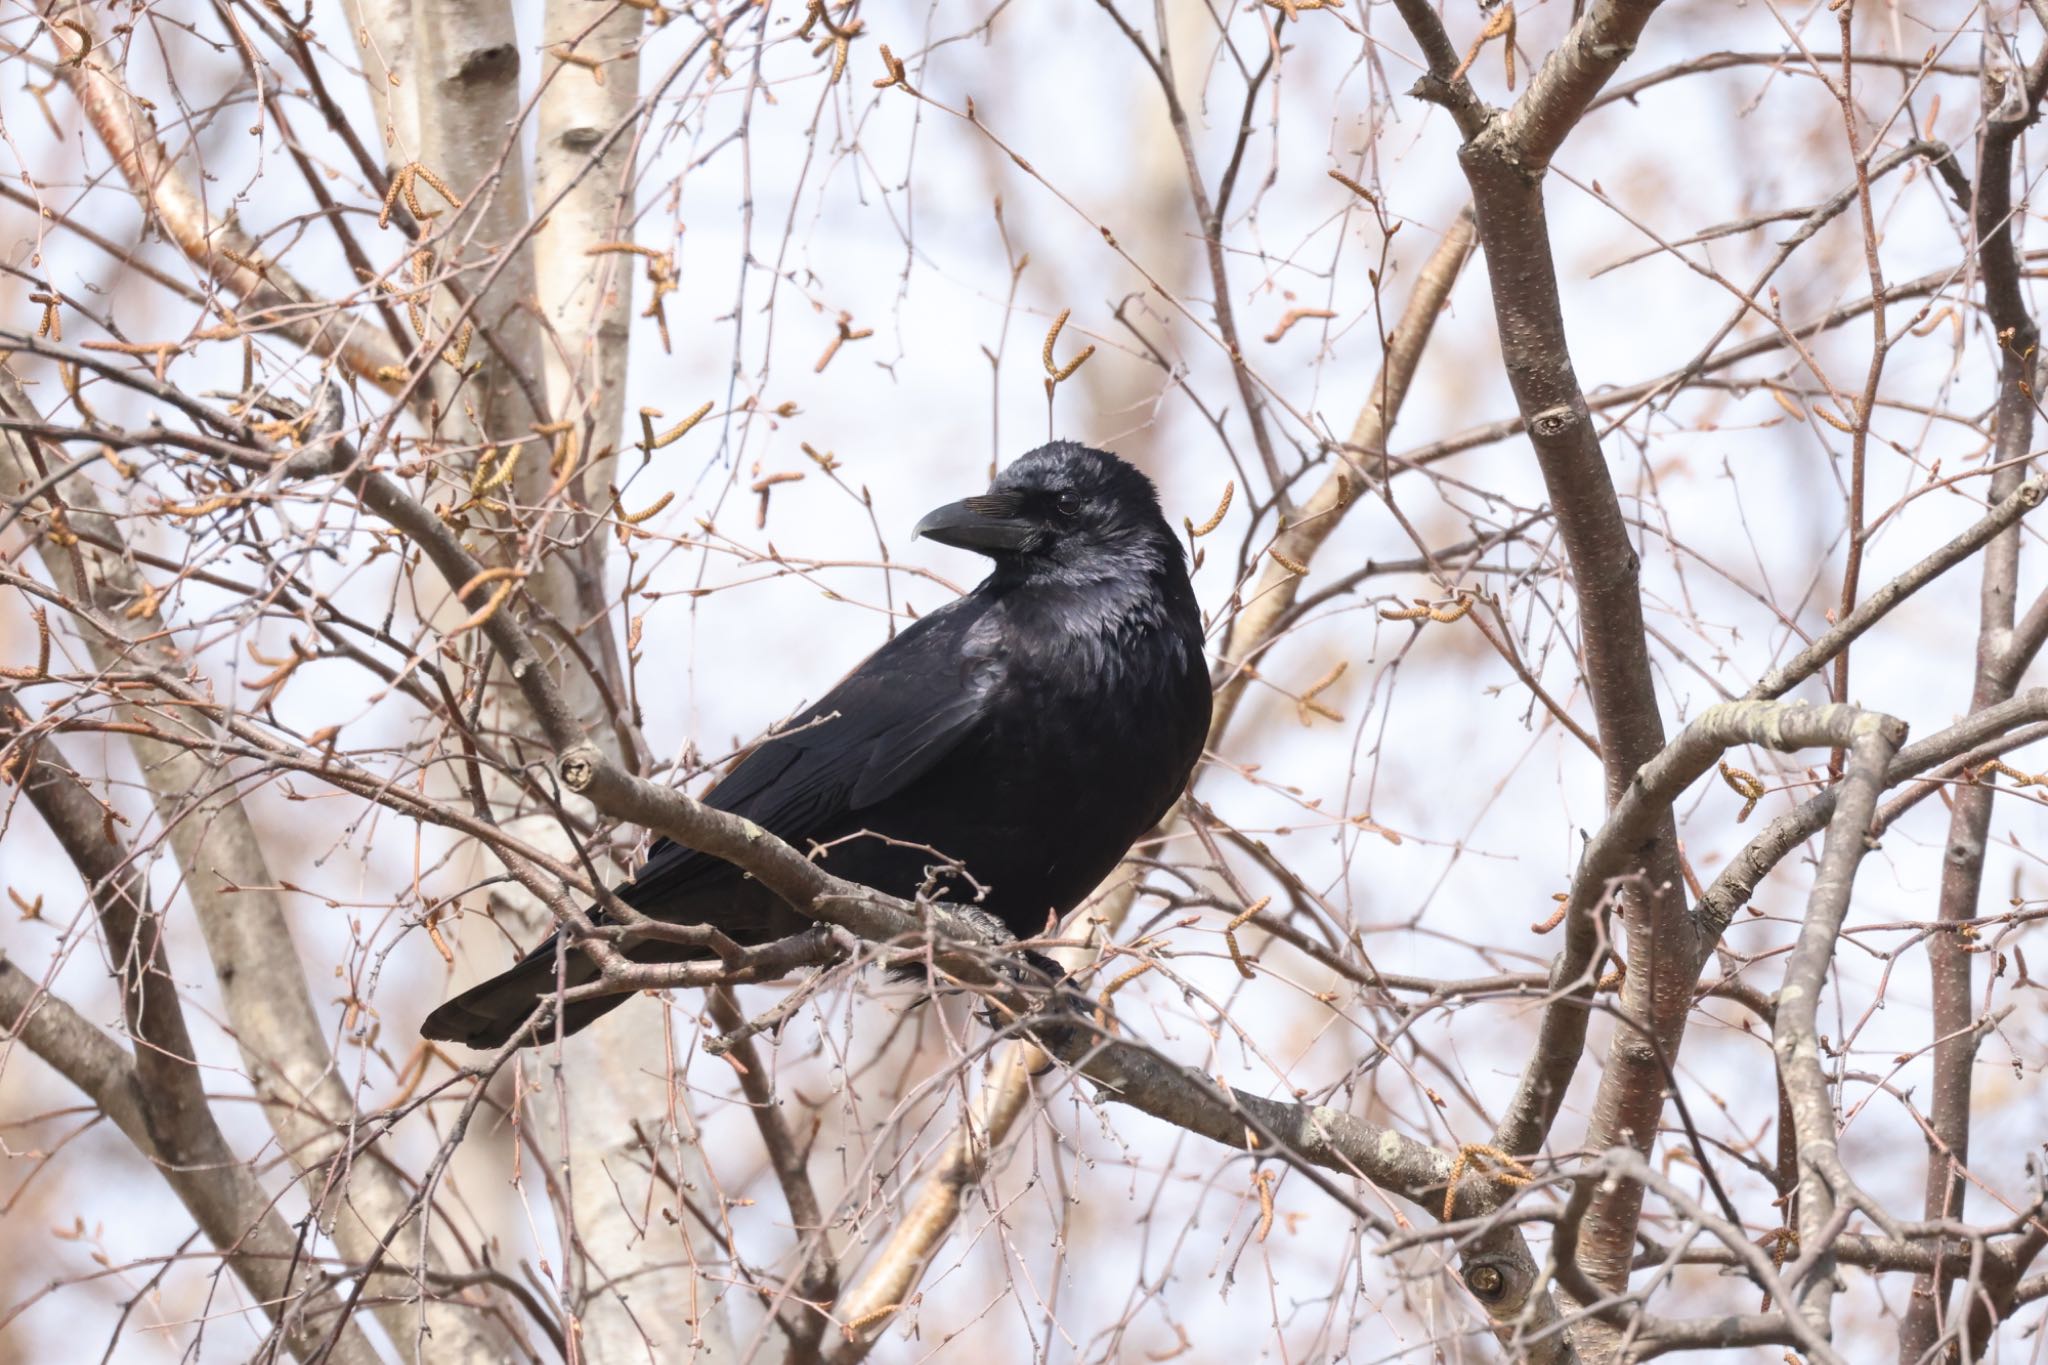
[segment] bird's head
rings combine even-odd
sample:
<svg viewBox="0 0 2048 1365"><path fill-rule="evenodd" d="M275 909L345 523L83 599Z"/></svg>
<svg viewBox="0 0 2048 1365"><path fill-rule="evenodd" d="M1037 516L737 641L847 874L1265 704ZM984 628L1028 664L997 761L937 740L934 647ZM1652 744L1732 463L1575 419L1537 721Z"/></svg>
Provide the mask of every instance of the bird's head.
<svg viewBox="0 0 2048 1365"><path fill-rule="evenodd" d="M1108 573L1155 572L1184 563L1179 542L1160 510L1155 487L1143 473L1116 456L1070 442L1054 442L1018 458L998 475L986 493L935 509L917 524L912 535L984 554L996 562L999 576L1089 578Z"/></svg>

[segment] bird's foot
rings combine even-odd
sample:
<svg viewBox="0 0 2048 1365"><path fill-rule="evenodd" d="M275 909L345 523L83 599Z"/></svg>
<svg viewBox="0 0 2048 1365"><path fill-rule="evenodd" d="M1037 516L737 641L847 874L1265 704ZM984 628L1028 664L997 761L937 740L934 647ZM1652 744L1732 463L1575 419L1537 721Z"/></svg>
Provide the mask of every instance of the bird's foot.
<svg viewBox="0 0 2048 1365"><path fill-rule="evenodd" d="M1061 963L1041 952L1025 949L995 960L991 965L1002 980L1034 995L1032 1032L1040 1031L1049 1016L1085 1015L1091 1005L1090 998L1069 984L1072 975ZM992 1002L983 1014L984 1022L994 1030L1015 1026L1020 1020L1014 1009Z"/></svg>

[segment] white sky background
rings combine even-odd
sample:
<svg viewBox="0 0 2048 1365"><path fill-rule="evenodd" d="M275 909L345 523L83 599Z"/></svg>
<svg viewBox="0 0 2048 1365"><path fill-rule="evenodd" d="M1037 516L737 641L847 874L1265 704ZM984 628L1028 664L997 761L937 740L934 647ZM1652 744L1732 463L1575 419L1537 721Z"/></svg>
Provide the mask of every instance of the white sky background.
<svg viewBox="0 0 2048 1365"><path fill-rule="evenodd" d="M794 417L716 416L635 475L624 501L678 496L648 529L687 535L695 517L749 548L867 561L876 555L866 512L819 475L799 448L835 451L894 554L965 587L979 575L968 556L906 541L927 508L979 489L991 458L992 390L1009 459L1044 437L1039 351L1050 318L1071 307L1060 357L1098 353L1059 394L1056 431L1126 452L1158 479L1169 518L1202 521L1237 477L1239 493L1195 581L1205 609L1224 609L1247 520L1244 480L1183 394L1163 386L1112 318L1145 281L1102 240L1101 225L1206 322L1209 289L1158 90L1093 4L907 5L869 0L848 76L820 112L818 64L794 41L769 49L752 97L742 74L707 93L701 58L672 86L645 155L637 241L663 249L679 240L681 289L667 300L674 355L637 322L628 409L749 399ZM1467 627L1382 622L1383 597L1344 598L1267 658L1262 671L1296 690L1345 659L1350 670L1321 698L1347 719L1302 727L1288 699L1255 690L1223 757L1261 766L1256 783L1215 764L1201 780L1220 814L1264 838L1352 919L1382 969L1464 976L1546 962L1555 944L1532 933L1600 820L1599 769ZM1347 1216L1303 1181L1282 1175L1278 1208L1302 1218L1247 1247L1252 1165L1129 1111L1078 1109L1064 1088L996 1187L1013 1200L995 1225L978 1205L874 1358L1102 1359L1173 1349L1176 1323L1199 1345L1192 1359L1428 1359L1432 1334L1471 1328L1476 1314L1432 1280L1402 1284L1384 1260L1357 1255ZM1257 373L1286 404L1345 435L1380 360L1368 270L1382 270L1391 326L1413 272L1464 200L1454 126L1402 92L1415 73L1388 6L1305 14L1263 95L1227 234L1234 304ZM1851 183L1838 106L1809 75L1738 68L1595 112L1571 138L1547 186L1577 372L1589 392L1661 374L1689 359L1736 300L1668 256L1594 272L1653 244L1622 213L1670 241L1720 222L1825 198ZM1840 589L1840 465L1849 439L1818 421L1796 426L1769 393L1695 391L1606 441L1623 498L1660 493L1641 544L1654 653L1672 730L1718 697L1671 647L1736 694L1788 650L1780 612L1811 634ZM665 597L646 608L640 703L657 754L722 753L816 695L883 638L881 574L845 567L809 580L641 543ZM1359 1008L1347 1022L1306 997L1336 984L1277 949L1246 988L1224 956L1215 918L1176 933L1189 979L1236 1013L1263 1053L1212 1048L1177 991L1153 974L1117 996L1128 1026L1210 1073L1280 1094L1339 1082L1390 1025ZM0 1228L0 1311L55 1276L90 1274L92 1244L51 1236L51 1225L99 1229L115 1264L161 1255L186 1229L182 1211L114 1135L98 1129L67 1148ZM1408 1051L1333 1101L1446 1145L1482 1140L1521 1063L1533 1007L1496 1001L1430 1017ZM1853 698L1932 733L1968 704L1978 576L1973 563L1934 585L1855 650ZM279 865L316 894L366 905L404 894L415 832L348 799L255 801ZM49 906L43 923L0 922L0 948L110 1027L117 1021L81 892L33 816L18 808L0 845L0 879ZM1392 442L1396 454L1510 413L1481 258L1454 293ZM2038 995L1998 985L2014 1009L1983 1049L1974 1171L2009 1198L2044 1125ZM1713 1136L1764 1141L1775 1108L1767 1046L1732 1005L1695 1017L1681 1069L1695 1116ZM1 169L126 241L137 215L119 180L86 191L68 96L51 94L60 144L20 81L0 81ZM1439 486L1404 475L1392 486L1408 518L1441 547L1542 502L1528 445L1518 438L1456 457ZM1653 21L1625 79L1701 52L1778 50L1788 29L1827 55L1836 20L1821 7L1674 5ZM112 293L129 336L179 336L193 313L57 230L31 265L36 225L0 205L0 258L71 291ZM231 105L201 135L215 198L258 233L307 209L275 133ZM0 1333L0 1359L96 1359L124 1299L154 1271L140 1265L45 1298ZM1973 317L1959 355L1946 322L1894 352L1884 393L1983 417L1995 374L1993 339ZM690 1074L720 1177L761 1202L734 1217L757 1260L780 1253L781 1195L760 1173L751 1123L715 1099L733 1090L722 1063L697 1058ZM1852 926L1932 916L1946 813L1937 801L1865 861ZM386 1048L402 1057L420 1017L451 988L439 956L387 913L362 912ZM1963 260L1955 211L1925 172L1895 172L1877 188L1888 278L1907 279ZM354 743L404 739L417 718L341 664L308 668L278 712L306 728L345 719ZM1918 1212L1922 1145L1912 1118L1866 1084L1845 1157L1894 1210ZM1924 957L1902 958L1850 1067L1925 1093ZM1872 442L1870 507L1982 454L1964 425L1886 410L1877 430L1911 456ZM1959 4L1859 8L1859 50L1975 62L1982 15ZM1806 247L1776 281L1786 318L1801 320L1868 291L1853 210ZM1219 347L1151 292L1132 311L1214 409L1249 469L1255 462ZM1981 479L1914 501L1870 547L1867 592L1981 511ZM1774 793L1742 827L1729 790L1703 781L1680 802L1681 832L1702 879L1803 792ZM508 1241L559 1266L544 1208L503 1208L509 1146L481 1134L456 1183ZM160 38L176 54L177 85L204 107L238 83L233 56L176 33L177 4L156 10L130 76L146 90L161 68L146 54ZM1548 688L1569 693L1550 580L1487 574L1469 584L1503 593ZM2003 796L1986 912L2040 893L2038 808ZM1368 559L1414 554L1383 506L1356 509L1316 562L1309 589ZM1787 943L1803 902L1804 867L1787 862L1729 944L1743 953ZM0 1051L0 1124L76 1102L38 1061ZM298 916L316 998L352 951L349 913L308 898ZM196 934L174 948L218 1086L241 1092L232 1045L200 1018L215 997ZM1973 80L1930 76L1911 103L1965 151L1977 121ZM787 1034L780 1084L814 1098L839 1080L810 1017ZM965 108L1030 162L1030 176L962 119L870 84L877 40L934 101ZM1242 84L1219 61L1199 134L1211 180L1234 135ZM0 1202L69 1123L0 1128ZM338 10L318 19L330 82L373 131ZM1833 1038L1869 1005L1884 962L1845 946ZM1686 250L1745 284L1788 227ZM1832 333L1814 353L1845 394L1861 386L1868 322ZM348 284L332 240L316 228L290 248L298 277L339 292ZM840 1011L825 1026L863 1058L889 1026L882 1006ZM1556 3L1520 15L1520 79L1563 29ZM1607 1031L1599 1024L1555 1142L1581 1134ZM191 390L239 382L232 350L176 362L172 376ZM224 631L203 656L223 692L260 671ZM864 1159L835 1100L814 1159L829 1207L836 1141ZM1190 4L1175 20L1183 62L1214 60L1213 23ZM690 20L650 37L641 69L649 87L698 28ZM178 1322L201 1310L202 1269L178 1269L158 1307ZM188 1329L129 1333L115 1359L173 1359ZM1400 228L1389 243L1371 213L1324 174L1334 167L1368 182ZM1014 247L1031 258L1006 321L1009 274L990 207L999 193ZM1863 1277L1839 1321L1853 1357L1861 1319L1890 1340ZM758 532L746 486L760 471L813 470L778 490ZM0 601L0 648L9 660L31 657L25 608ZM375 211L308 109L298 127L342 172L337 192ZM388 1063L342 1047L368 1099L393 1089ZM388 561L356 575L349 596L377 615L389 590ZM1859 75L1864 109L1887 119L1900 73ZM875 333L812 372L836 317ZM1750 1293L1700 1275L1695 1303L1755 1309ZM479 922L464 980L502 964L497 936ZM1782 351L1735 371L1811 386ZM32 286L0 279L0 317L22 326ZM1482 95L1505 99L1497 45L1474 65ZM1367 587L1398 599L1447 594L1419 576ZM1763 755L1735 758L1777 786L1804 769ZM260 1119L228 1107L230 1138L263 1150ZM896 600L928 609L947 595L899 574ZM208 1329L208 1359L247 1348L233 1323ZM739 327L732 317L743 251L788 273L748 272ZM1290 307L1335 309L1261 341ZM1231 12L1232 33L1256 56L1258 17ZM522 58L537 72L538 13L524 14ZM1461 45L1480 21L1468 5L1446 10ZM381 265L404 250L357 219ZM2045 580L2030 536L2021 602ZM770 34L793 29L802 10L774 0ZM1276 431L1312 452L1313 435L1277 411ZM1335 821L1368 812L1400 845ZM695 1034L693 998L673 1012L680 1047ZM1522 571L1536 560L1526 544L1486 557ZM27 42L29 22L0 11L0 34ZM401 1150L422 1161L432 1140L418 1124ZM929 1025L922 1075L947 1063ZM879 1123L892 1097L870 1097L860 1120Z"/></svg>

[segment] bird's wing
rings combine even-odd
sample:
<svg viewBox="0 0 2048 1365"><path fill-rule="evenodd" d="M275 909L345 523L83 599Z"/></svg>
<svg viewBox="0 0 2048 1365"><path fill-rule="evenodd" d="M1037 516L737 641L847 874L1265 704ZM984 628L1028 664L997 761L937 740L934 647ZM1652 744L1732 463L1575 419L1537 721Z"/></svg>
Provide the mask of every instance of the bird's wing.
<svg viewBox="0 0 2048 1365"><path fill-rule="evenodd" d="M742 815L801 848L806 838L819 836L842 817L874 805L905 789L943 760L979 727L1003 678L1004 660L992 634L974 630L979 613L957 610L964 600L914 623L856 669L798 719L751 750L705 799L711 807ZM629 902L648 907L689 890L699 879L726 870L728 865L662 838L626 892Z"/></svg>

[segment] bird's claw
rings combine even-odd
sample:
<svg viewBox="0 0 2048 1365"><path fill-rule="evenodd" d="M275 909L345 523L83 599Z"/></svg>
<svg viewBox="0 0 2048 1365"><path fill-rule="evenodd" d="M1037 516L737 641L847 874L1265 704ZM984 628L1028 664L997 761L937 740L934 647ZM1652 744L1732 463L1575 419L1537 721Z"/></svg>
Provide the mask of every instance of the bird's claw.
<svg viewBox="0 0 2048 1365"><path fill-rule="evenodd" d="M998 959L992 965L999 978L1020 988L1040 994L1032 1014L1042 1018L1047 1015L1085 1013L1089 1005L1087 997L1067 984L1071 977L1068 969L1051 957L1030 948ZM984 1012L984 1020L989 1027L998 1029L1016 1023L1018 1016L1000 1005L992 1003Z"/></svg>

